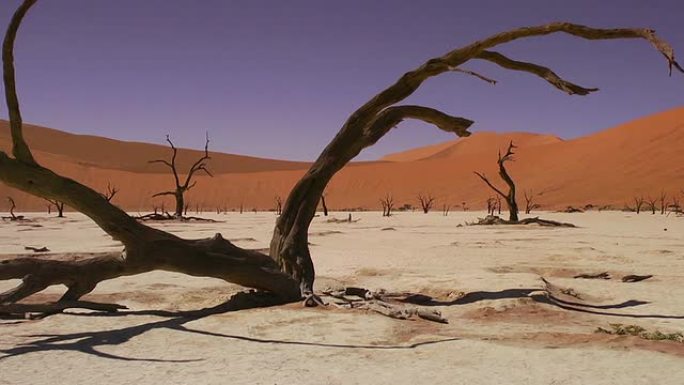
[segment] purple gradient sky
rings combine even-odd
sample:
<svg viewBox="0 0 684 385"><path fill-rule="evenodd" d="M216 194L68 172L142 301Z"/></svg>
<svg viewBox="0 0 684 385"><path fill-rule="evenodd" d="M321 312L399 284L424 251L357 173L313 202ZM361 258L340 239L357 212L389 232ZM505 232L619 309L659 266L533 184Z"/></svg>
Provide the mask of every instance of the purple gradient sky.
<svg viewBox="0 0 684 385"><path fill-rule="evenodd" d="M548 1L475 0L467 1L429 0L416 1L226 0L39 0L21 28L16 49L19 91L25 121L77 133L101 135L119 139L161 143L168 132L180 146L201 148L205 129L211 133L213 150L258 156L299 160L313 160L337 131L349 113L403 74L429 58L508 28L562 20L604 27L652 27L684 57L684 0ZM551 66L562 76L581 85L599 87L601 91L588 97L568 96L529 75L503 71L489 64L467 65L500 81L495 87L461 74L448 74L429 81L408 100L476 120L473 130L548 132L568 139L609 127L634 118L684 104L684 76L668 77L665 60L644 41L589 42L558 35L513 43L499 50L515 58ZM451 139L450 135L417 123L405 123L358 158L374 159L391 152ZM19 0L1 0L0 19L4 30ZM0 117L7 117L3 103Z"/></svg>

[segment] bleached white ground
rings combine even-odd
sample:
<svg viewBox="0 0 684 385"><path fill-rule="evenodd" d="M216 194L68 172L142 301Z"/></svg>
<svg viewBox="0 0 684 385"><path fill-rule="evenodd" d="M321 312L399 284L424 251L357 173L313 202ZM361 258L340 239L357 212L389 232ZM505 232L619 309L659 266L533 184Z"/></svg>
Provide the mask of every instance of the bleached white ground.
<svg viewBox="0 0 684 385"><path fill-rule="evenodd" d="M574 223L581 228L565 229L534 227L456 227L484 213L398 213L389 219L370 211L353 215L360 222L332 224L323 217L314 218L310 239L320 287L342 284L430 294L442 303L437 308L451 321L447 326L420 320L401 321L362 311L302 308L299 304L216 314L195 320L167 314L154 314L148 310L200 309L222 303L241 288L216 280L159 272L106 281L85 299L116 302L129 306L132 312L111 316L68 313L36 321L0 320L0 384L395 384L682 384L684 380L684 344L593 333L596 328L618 323L639 325L651 331L684 332L684 217L612 212L567 214L543 213L541 217ZM45 218L45 214L27 215L36 221L25 225L0 221L0 260L24 252L24 246L48 246L53 252L117 250L121 248L81 214L68 213L66 219ZM275 218L274 213L231 213L227 215L205 215L226 222L156 225L185 237L207 237L219 232L242 247L267 248ZM541 275L560 288L571 288L581 298L562 307L543 301ZM572 279L577 273L611 272L612 280ZM652 279L636 283L622 283L619 278L628 274L654 274ZM62 288L56 287L41 299L56 298ZM0 290L9 289L15 282L0 282ZM333 217L346 218L347 213L331 213Z"/></svg>

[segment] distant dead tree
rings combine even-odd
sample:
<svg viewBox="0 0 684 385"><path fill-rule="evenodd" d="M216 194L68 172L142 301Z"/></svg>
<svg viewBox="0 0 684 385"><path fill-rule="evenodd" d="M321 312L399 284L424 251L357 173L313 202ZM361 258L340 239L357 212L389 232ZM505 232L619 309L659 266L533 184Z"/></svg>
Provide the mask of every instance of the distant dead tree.
<svg viewBox="0 0 684 385"><path fill-rule="evenodd" d="M281 215L282 211L282 199L278 194L275 198L276 208L276 215Z"/></svg>
<svg viewBox="0 0 684 385"><path fill-rule="evenodd" d="M240 203L239 208L239 213L242 214L243 214L244 208L244 203Z"/></svg>
<svg viewBox="0 0 684 385"><path fill-rule="evenodd" d="M184 203L183 211L183 215L186 216L187 216L187 213L190 207L190 202L185 202L187 203ZM163 206L163 203L162 204Z"/></svg>
<svg viewBox="0 0 684 385"><path fill-rule="evenodd" d="M443 216L448 216L450 209L450 205L444 203L442 211Z"/></svg>
<svg viewBox="0 0 684 385"><path fill-rule="evenodd" d="M111 201L116 194L117 194L119 190L114 186L112 186L108 181L107 190L106 192L102 194L108 202L112 202Z"/></svg>
<svg viewBox="0 0 684 385"><path fill-rule="evenodd" d="M486 202L487 204L487 211L488 215L494 215L496 208L496 199L493 197L489 197Z"/></svg>
<svg viewBox="0 0 684 385"><path fill-rule="evenodd" d="M518 222L518 212L519 212L515 196L516 188L512 179L505 168L505 161L512 161L514 153L513 149L517 147L511 141L506 152L503 157L499 151L497 163L499 168L499 175L509 187L509 192L505 194L490 182L483 173L473 172L481 179L502 198L505 199L509 209L509 221L514 222Z"/></svg>
<svg viewBox="0 0 684 385"><path fill-rule="evenodd" d="M328 209L325 198L326 197L326 193L322 193L321 196L320 202L322 207L324 216L328 216Z"/></svg>
<svg viewBox="0 0 684 385"><path fill-rule="evenodd" d="M652 212L653 216L656 212L657 206L657 199L650 196L646 200L647 205Z"/></svg>
<svg viewBox="0 0 684 385"><path fill-rule="evenodd" d="M174 197L176 201L174 216L179 218L183 216L184 211L184 194L196 185L196 181L191 183L192 178L196 172L203 171L209 176L213 176L207 168L206 163L210 158L208 151L209 138L207 132L204 150L204 155L197 160L191 167L187 174L185 181L181 183L177 168L176 161L178 150L170 139L169 135L166 135L166 139L172 150L172 156L170 161L162 159L152 160L147 163L158 163L163 164L170 168L173 174L175 182L175 189L171 191L160 192L153 195L155 197L169 195Z"/></svg>
<svg viewBox="0 0 684 385"><path fill-rule="evenodd" d="M662 190L659 199L660 203L660 207L661 215L663 215L666 213L667 207L667 196L664 190Z"/></svg>
<svg viewBox="0 0 684 385"><path fill-rule="evenodd" d="M394 208L394 200L391 194L387 193L380 201L383 209L383 217L387 217L391 216L392 209Z"/></svg>
<svg viewBox="0 0 684 385"><path fill-rule="evenodd" d="M681 211L680 199L679 198L676 194L672 196L670 205L669 206L671 212L680 213Z"/></svg>
<svg viewBox="0 0 684 385"><path fill-rule="evenodd" d="M633 200L635 205L633 211L635 211L637 215L638 214L639 214L645 202L645 200L643 196L636 196L638 197L634 197Z"/></svg>
<svg viewBox="0 0 684 385"><path fill-rule="evenodd" d="M524 195L526 202L525 214L530 214L532 210L533 210L537 209L541 207L540 205L534 202L535 195L536 196L542 195L540 194L533 194L531 190L529 193L525 190Z"/></svg>
<svg viewBox="0 0 684 385"><path fill-rule="evenodd" d="M16 204L13 198L9 196L7 197L9 204L10 202L10 210L9 208L10 217L3 217L3 219L8 219L12 221L16 221L21 220L25 217L23 216L18 216L14 214L14 210L16 209Z"/></svg>
<svg viewBox="0 0 684 385"><path fill-rule="evenodd" d="M421 193L419 193L417 197L423 212L425 214L429 213L433 206L435 201L435 198L430 194L425 195Z"/></svg>
<svg viewBox="0 0 684 385"><path fill-rule="evenodd" d="M463 212L468 211L467 203L464 201L462 203L461 201L462 210L465 211Z"/></svg>
<svg viewBox="0 0 684 385"><path fill-rule="evenodd" d="M62 218L64 217L64 211L65 203L59 200L51 199L45 199L47 202L55 207L58 213L57 217Z"/></svg>

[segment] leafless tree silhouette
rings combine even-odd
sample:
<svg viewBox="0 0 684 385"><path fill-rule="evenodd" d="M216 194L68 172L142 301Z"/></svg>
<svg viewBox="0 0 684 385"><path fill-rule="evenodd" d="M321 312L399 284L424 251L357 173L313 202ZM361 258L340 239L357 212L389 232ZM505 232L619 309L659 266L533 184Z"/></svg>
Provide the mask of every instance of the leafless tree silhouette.
<svg viewBox="0 0 684 385"><path fill-rule="evenodd" d="M634 211L637 213L635 214L639 214L645 202L645 200L643 196L638 196L633 198L635 206L634 207Z"/></svg>
<svg viewBox="0 0 684 385"><path fill-rule="evenodd" d="M58 214L57 217L62 218L64 217L64 211L65 203L62 201L55 199L45 199L48 203L56 208Z"/></svg>
<svg viewBox="0 0 684 385"><path fill-rule="evenodd" d="M499 170L499 175L509 187L508 193L504 193L490 182L483 173L477 172L473 172L501 197L506 201L509 209L509 221L514 222L518 222L518 208L515 195L516 193L516 187L512 179L505 168L505 162L514 160L513 159L514 152L513 151L516 147L511 140L506 152L502 157L501 152L499 152L497 162Z"/></svg>
<svg viewBox="0 0 684 385"><path fill-rule="evenodd" d="M117 194L119 190L114 186L113 186L109 183L108 182L107 189L107 190L103 195L108 202L112 202L111 201L116 194Z"/></svg>
<svg viewBox="0 0 684 385"><path fill-rule="evenodd" d="M384 197L380 199L381 204L383 209L383 217L388 217L392 215L391 213L394 207L394 200L391 194L387 193Z"/></svg>
<svg viewBox="0 0 684 385"><path fill-rule="evenodd" d="M417 199L418 199L422 209L423 213L427 214L432 208L435 202L435 198L430 194L424 195L426 194L419 193Z"/></svg>
<svg viewBox="0 0 684 385"><path fill-rule="evenodd" d="M657 199L650 196L649 196L646 202L653 215L656 213L657 205Z"/></svg>
<svg viewBox="0 0 684 385"><path fill-rule="evenodd" d="M534 202L535 197L540 195L542 194L533 194L531 190L530 192L524 191L524 195L526 202L525 214L530 214L532 210L533 210L537 209L541 207L540 205Z"/></svg>
<svg viewBox="0 0 684 385"><path fill-rule="evenodd" d="M204 155L197 160L190 168L184 181L182 182L178 172L176 162L178 150L170 139L169 135L166 136L166 140L170 146L172 150L171 160L160 159L148 161L152 164L157 163L165 165L172 171L175 183L175 189L171 191L160 192L153 195L155 197L168 195L174 197L176 202L174 216L180 218L184 215L184 194L196 185L196 181L192 183L192 178L197 172L202 171L208 175L213 176L207 168L206 162L211 159L208 152L209 138L207 133L204 150Z"/></svg>
<svg viewBox="0 0 684 385"><path fill-rule="evenodd" d="M278 194L275 198L276 208L276 215L281 215L282 211L282 199Z"/></svg>
<svg viewBox="0 0 684 385"><path fill-rule="evenodd" d="M660 204L661 215L663 215L666 213L667 207L667 196L664 190L662 190L659 198Z"/></svg>

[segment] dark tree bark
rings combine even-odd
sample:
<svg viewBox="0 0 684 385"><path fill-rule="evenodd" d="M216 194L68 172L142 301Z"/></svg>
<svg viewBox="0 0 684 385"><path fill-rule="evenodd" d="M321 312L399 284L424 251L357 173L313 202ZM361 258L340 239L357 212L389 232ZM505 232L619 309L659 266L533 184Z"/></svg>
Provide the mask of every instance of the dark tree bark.
<svg viewBox="0 0 684 385"><path fill-rule="evenodd" d="M245 286L273 292L285 301L296 300L312 293L315 273L308 246L308 229L323 191L332 177L365 148L371 146L404 119L418 119L460 136L467 136L472 121L451 116L432 108L397 104L413 94L425 80L452 71L469 72L460 66L472 59L486 60L508 69L531 73L544 79L557 88L570 94L585 94L594 90L579 87L560 78L548 68L509 59L488 49L518 39L561 32L587 39L639 38L649 40L666 58L670 68L682 69L675 61L671 47L657 38L653 31L646 29L598 29L567 23L557 23L521 28L497 34L429 60L416 69L406 73L395 83L372 98L351 115L339 132L295 186L286 200L275 227L269 255L237 247L218 234L212 238L188 240L145 225L110 203L99 193L71 179L59 175L37 163L23 137L21 118L15 84L13 53L15 36L26 13L37 0L24 0L12 18L3 43L3 72L12 138L12 158L0 151L0 180L7 185L46 199L58 200L85 214L113 238L123 243L125 252L92 255L82 260L63 261L52 259L19 258L0 265L0 279L23 279L19 286L0 295L0 304L14 303L53 284L64 284L68 288L62 301L75 301L92 290L102 280L154 270L167 270L195 276L214 277ZM193 166L184 185L177 180L176 186L191 187L190 178L195 171L206 170L203 161L209 158L205 145L205 156ZM158 160L173 170L173 162ZM182 202L175 208L178 215L183 208ZM177 196L174 190L164 194Z"/></svg>
<svg viewBox="0 0 684 385"><path fill-rule="evenodd" d="M172 191L167 191L154 194L153 197L169 195L175 197L175 207L174 216L179 218L183 217L185 211L184 194L196 185L196 181L191 183L192 178L196 172L203 171L209 176L213 176L207 168L206 163L210 158L208 151L209 138L207 133L205 144L204 155L193 164L188 172L184 181L182 182L177 170L176 161L178 150L170 139L169 134L165 137L172 150L172 156L170 161L162 159L149 161L149 163L160 163L170 168L173 174L176 188Z"/></svg>
<svg viewBox="0 0 684 385"><path fill-rule="evenodd" d="M323 211L324 216L328 216L328 208L326 203L325 194L322 194L321 196L321 200L320 200Z"/></svg>
<svg viewBox="0 0 684 385"><path fill-rule="evenodd" d="M435 200L435 198L430 194L425 195L421 193L422 194L418 194L418 199L422 209L423 213L426 214L431 210L434 204Z"/></svg>
<svg viewBox="0 0 684 385"><path fill-rule="evenodd" d="M519 210L516 200L516 187L512 179L505 168L505 162L512 160L514 154L513 149L517 147L511 141L506 152L503 156L499 153L497 162L499 170L499 175L509 187L509 190L507 194L504 193L489 181L484 174L477 172L473 172L501 197L506 201L509 209L509 222L517 222Z"/></svg>
<svg viewBox="0 0 684 385"><path fill-rule="evenodd" d="M445 204L444 203L442 212L443 216L448 216L451 207L449 206L451 205Z"/></svg>
<svg viewBox="0 0 684 385"><path fill-rule="evenodd" d="M663 215L666 213L667 207L667 196L665 192L663 191L662 191L659 198L660 203L660 207L661 215Z"/></svg>

